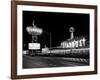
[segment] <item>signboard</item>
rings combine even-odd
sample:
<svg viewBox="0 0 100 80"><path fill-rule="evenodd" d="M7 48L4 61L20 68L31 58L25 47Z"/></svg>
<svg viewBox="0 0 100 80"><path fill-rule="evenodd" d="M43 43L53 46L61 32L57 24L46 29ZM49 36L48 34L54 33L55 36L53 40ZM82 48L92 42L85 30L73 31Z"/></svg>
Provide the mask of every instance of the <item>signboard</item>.
<svg viewBox="0 0 100 80"><path fill-rule="evenodd" d="M29 49L34 49L35 50L40 49L40 43L29 43L28 46Z"/></svg>
<svg viewBox="0 0 100 80"><path fill-rule="evenodd" d="M86 46L86 39L85 38L81 38L83 39L69 41L65 41L61 43L62 48L77 48Z"/></svg>

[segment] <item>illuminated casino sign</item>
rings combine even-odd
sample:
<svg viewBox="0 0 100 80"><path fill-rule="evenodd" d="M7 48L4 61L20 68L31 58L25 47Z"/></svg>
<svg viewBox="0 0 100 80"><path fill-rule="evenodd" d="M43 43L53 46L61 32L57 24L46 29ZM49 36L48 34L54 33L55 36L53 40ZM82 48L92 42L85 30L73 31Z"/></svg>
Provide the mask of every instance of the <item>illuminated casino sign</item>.
<svg viewBox="0 0 100 80"><path fill-rule="evenodd" d="M29 43L29 49L34 50L36 50L40 49L40 43Z"/></svg>
<svg viewBox="0 0 100 80"><path fill-rule="evenodd" d="M81 38L72 40L63 41L61 44L61 47L64 48L74 48L85 47L86 45L86 38L85 37Z"/></svg>

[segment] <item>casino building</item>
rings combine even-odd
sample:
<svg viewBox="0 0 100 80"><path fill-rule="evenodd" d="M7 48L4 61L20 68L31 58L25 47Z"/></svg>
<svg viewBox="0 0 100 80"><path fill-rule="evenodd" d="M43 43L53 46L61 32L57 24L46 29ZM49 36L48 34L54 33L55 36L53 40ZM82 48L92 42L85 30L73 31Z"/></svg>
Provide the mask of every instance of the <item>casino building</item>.
<svg viewBox="0 0 100 80"><path fill-rule="evenodd" d="M46 54L51 55L53 56L53 55L57 56L61 56L76 57L85 58L89 58L89 40L87 36L75 37L74 38L74 33L75 29L72 27L69 28L70 34L70 38L60 43L61 44L57 47L54 47L53 49L53 47L50 49L46 47L44 48L43 49L41 54L44 55L48 55Z"/></svg>

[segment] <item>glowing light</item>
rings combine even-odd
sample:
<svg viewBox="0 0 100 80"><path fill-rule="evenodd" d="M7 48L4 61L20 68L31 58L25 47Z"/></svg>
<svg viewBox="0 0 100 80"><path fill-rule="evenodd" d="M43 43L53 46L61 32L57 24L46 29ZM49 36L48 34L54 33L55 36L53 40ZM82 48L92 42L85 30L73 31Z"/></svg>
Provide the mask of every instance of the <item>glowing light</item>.
<svg viewBox="0 0 100 80"><path fill-rule="evenodd" d="M81 47L85 46L86 42L86 40L87 39L83 38L79 40L74 40L69 42L65 41L61 43L62 48L74 48Z"/></svg>
<svg viewBox="0 0 100 80"><path fill-rule="evenodd" d="M41 28L33 27L30 26L26 28L27 32L32 35L41 35L43 31Z"/></svg>

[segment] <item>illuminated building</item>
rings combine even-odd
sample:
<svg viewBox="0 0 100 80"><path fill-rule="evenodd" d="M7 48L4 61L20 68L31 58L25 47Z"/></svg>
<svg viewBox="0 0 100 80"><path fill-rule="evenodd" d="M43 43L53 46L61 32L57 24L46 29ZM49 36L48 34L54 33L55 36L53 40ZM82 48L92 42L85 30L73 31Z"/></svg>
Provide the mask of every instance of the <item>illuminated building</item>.
<svg viewBox="0 0 100 80"><path fill-rule="evenodd" d="M89 57L89 41L88 37L84 36L85 37L80 36L82 37L74 37L74 33L75 29L72 27L70 27L69 30L71 36L70 37L70 38L62 42L61 43L59 47L52 48L50 51L48 49L48 53L49 53L62 56L62 55L67 56L65 55L70 56L76 56L74 55L82 57L86 56L84 57Z"/></svg>

